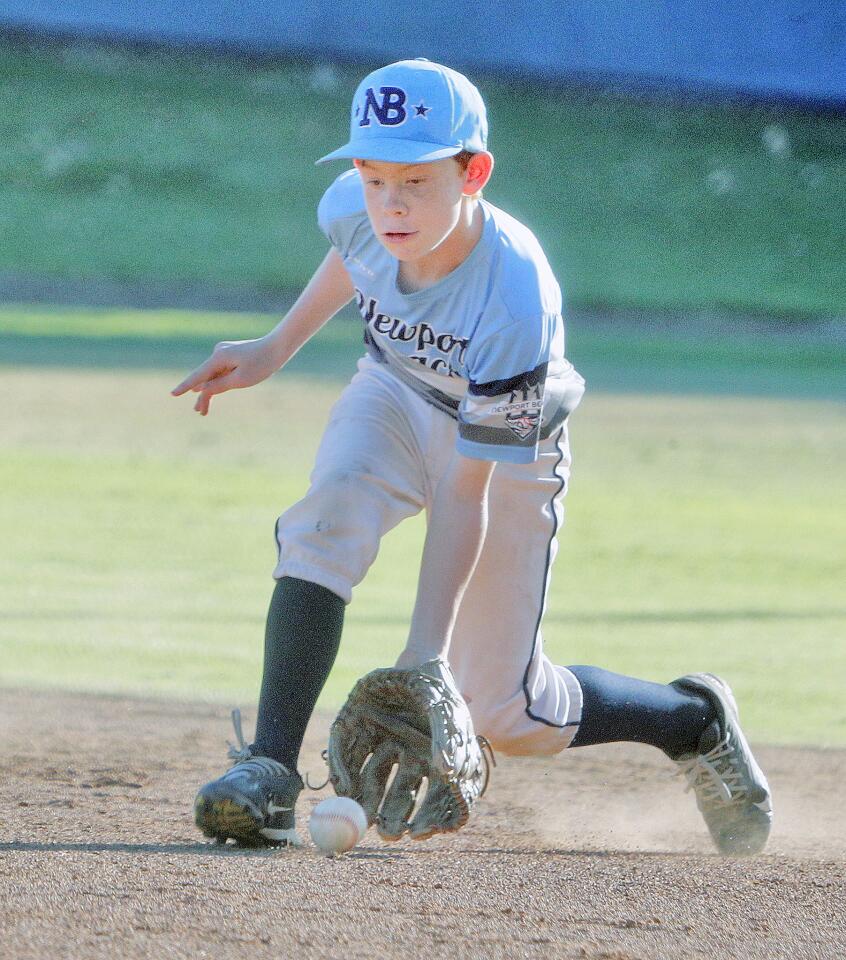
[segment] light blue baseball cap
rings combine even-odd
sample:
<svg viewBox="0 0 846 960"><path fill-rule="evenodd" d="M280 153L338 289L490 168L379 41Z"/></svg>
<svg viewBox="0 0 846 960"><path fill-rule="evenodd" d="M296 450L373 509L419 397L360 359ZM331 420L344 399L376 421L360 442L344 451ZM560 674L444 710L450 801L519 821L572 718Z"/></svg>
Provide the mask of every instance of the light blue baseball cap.
<svg viewBox="0 0 846 960"><path fill-rule="evenodd" d="M318 164L337 159L350 158L405 163L425 163L452 156L464 150L478 152L486 150L488 129L485 104L477 88L463 75L445 66L420 58L392 63L371 73L360 83L352 102L349 143L317 160Z"/></svg>

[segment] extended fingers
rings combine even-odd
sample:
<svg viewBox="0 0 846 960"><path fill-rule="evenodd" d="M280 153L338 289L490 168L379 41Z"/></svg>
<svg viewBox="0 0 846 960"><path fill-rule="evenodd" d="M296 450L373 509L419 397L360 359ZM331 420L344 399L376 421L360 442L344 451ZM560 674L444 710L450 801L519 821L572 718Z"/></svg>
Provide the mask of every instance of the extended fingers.
<svg viewBox="0 0 846 960"><path fill-rule="evenodd" d="M217 376L205 381L201 381L189 388L200 394L193 408L203 416L208 415L211 399L214 395L222 393L240 386L234 371L222 376Z"/></svg>
<svg viewBox="0 0 846 960"><path fill-rule="evenodd" d="M174 396L180 396L191 390L198 392L205 389L213 381L222 379L234 370L234 366L226 351L227 343L218 343L210 357L202 364L195 369L170 392ZM224 389L230 389L227 385Z"/></svg>
<svg viewBox="0 0 846 960"><path fill-rule="evenodd" d="M208 414L213 393L203 390L199 395L194 405L194 410L204 416Z"/></svg>
<svg viewBox="0 0 846 960"><path fill-rule="evenodd" d="M200 389L202 384L208 379L212 366L212 357L194 370L175 387L171 390L171 394L176 397L180 396L193 389Z"/></svg>

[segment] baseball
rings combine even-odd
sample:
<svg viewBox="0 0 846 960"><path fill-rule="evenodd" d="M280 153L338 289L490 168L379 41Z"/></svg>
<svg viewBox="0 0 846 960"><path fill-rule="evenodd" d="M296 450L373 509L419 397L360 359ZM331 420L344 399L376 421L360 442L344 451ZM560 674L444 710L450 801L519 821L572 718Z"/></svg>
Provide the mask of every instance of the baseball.
<svg viewBox="0 0 846 960"><path fill-rule="evenodd" d="M320 802L314 809L309 820L309 832L316 846L327 855L344 853L350 850L363 838L368 826L364 810L356 801L346 797L331 797Z"/></svg>

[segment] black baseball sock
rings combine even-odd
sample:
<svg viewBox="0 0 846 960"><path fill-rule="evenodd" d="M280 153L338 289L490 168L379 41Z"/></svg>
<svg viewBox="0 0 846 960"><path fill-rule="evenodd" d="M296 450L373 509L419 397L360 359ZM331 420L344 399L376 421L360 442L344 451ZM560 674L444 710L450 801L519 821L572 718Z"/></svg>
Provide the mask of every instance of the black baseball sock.
<svg viewBox="0 0 846 960"><path fill-rule="evenodd" d="M634 679L591 666L572 666L567 668L578 678L583 696L582 718L571 747L622 741L646 743L659 748L673 758L696 751L702 734L716 719L716 713L708 698L672 686Z"/></svg>
<svg viewBox="0 0 846 960"><path fill-rule="evenodd" d="M250 747L254 754L272 758L295 770L304 735L316 702L336 658L342 632L345 604L341 598L322 586L292 577L284 577L276 583L267 617L263 674L254 744Z"/></svg>

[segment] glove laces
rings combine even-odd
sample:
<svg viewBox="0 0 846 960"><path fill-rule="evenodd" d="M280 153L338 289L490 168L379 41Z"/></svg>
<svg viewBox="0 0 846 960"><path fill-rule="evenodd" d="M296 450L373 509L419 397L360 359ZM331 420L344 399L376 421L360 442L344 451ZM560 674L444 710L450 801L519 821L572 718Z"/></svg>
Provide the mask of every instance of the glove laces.
<svg viewBox="0 0 846 960"><path fill-rule="evenodd" d="M319 784L312 784L310 781L310 772L307 771L304 780L305 784L309 789L317 791L321 790L327 786L331 780L331 776L327 773L325 780ZM324 749L321 753L322 760L328 765L328 750Z"/></svg>
<svg viewBox="0 0 846 960"><path fill-rule="evenodd" d="M432 704L432 712L439 723L445 741L457 745L458 749L465 748L464 762L457 772L459 777L474 776L473 766L478 772L478 765L475 760L472 740L468 743L464 735L464 728L456 722L456 696L466 712L467 707L460 695L441 679L427 674L427 679L438 695L438 700ZM480 735L474 737L478 752L475 757L481 757L484 768L482 784L474 798L477 799L484 795L490 782L492 768L496 767L496 761L493 749L488 739ZM444 766L448 766L452 759L443 752L444 758Z"/></svg>
<svg viewBox="0 0 846 960"><path fill-rule="evenodd" d="M679 775L684 776L688 782L686 792L693 790L703 807L722 807L744 803L748 789L743 777L735 762L736 754L727 736L709 752L678 761Z"/></svg>

